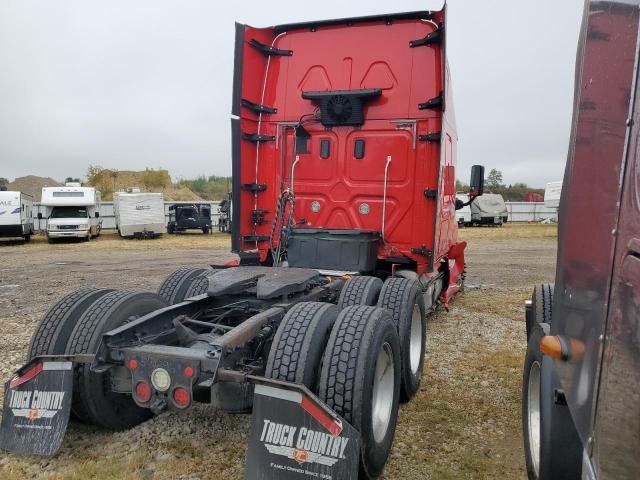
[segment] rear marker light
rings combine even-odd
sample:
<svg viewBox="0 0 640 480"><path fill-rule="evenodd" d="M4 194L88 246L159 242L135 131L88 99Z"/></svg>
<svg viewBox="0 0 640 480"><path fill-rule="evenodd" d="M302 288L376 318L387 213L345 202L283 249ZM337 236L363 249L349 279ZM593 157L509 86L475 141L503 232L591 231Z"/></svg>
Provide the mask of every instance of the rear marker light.
<svg viewBox="0 0 640 480"><path fill-rule="evenodd" d="M188 391L181 387L179 387L174 390L173 394L173 398L175 402L178 406L183 408L189 405L190 399L190 395Z"/></svg>
<svg viewBox="0 0 640 480"><path fill-rule="evenodd" d="M194 373L194 371L192 367L188 366L184 368L184 375L188 378L189 378L193 377Z"/></svg>
<svg viewBox="0 0 640 480"><path fill-rule="evenodd" d="M147 383L141 381L136 384L135 391L136 396L140 402L145 403L149 401L151 397L151 389Z"/></svg>
<svg viewBox="0 0 640 480"><path fill-rule="evenodd" d="M164 392L168 390L170 386L171 382L171 378L169 374L165 369L161 368L157 368L152 372L151 377L151 382L154 388L160 392Z"/></svg>
<svg viewBox="0 0 640 480"><path fill-rule="evenodd" d="M138 361L134 359L130 359L128 363L129 368L133 370L137 368L138 366Z"/></svg>

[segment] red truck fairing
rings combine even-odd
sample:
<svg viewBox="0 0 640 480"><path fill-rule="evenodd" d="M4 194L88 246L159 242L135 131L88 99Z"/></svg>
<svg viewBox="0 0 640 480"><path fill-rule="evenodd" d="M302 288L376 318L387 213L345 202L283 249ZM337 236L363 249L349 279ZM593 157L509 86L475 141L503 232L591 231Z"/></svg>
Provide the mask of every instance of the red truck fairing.
<svg viewBox="0 0 640 480"><path fill-rule="evenodd" d="M431 272L457 241L455 210L455 163L457 138L444 47L445 10L281 26L259 29L237 24L233 112L233 167L234 187L233 251L240 252L258 251L260 262L269 262L270 248L278 245L278 236L272 234L272 221L281 192L292 186L295 193L295 227L380 232L376 258L413 262L418 273ZM329 126L317 119L322 99L308 98L341 91L364 92L362 124ZM339 118L353 113L359 106L339 98L333 100ZM307 149L295 151L296 125L302 121Z"/></svg>

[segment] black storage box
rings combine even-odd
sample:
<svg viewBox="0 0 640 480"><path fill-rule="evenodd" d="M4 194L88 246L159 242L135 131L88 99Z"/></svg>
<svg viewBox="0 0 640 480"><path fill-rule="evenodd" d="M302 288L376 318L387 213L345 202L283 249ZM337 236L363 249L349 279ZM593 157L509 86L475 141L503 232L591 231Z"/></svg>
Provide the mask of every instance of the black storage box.
<svg viewBox="0 0 640 480"><path fill-rule="evenodd" d="M371 272L375 270L377 258L377 249L380 236L379 232L373 231L351 230L305 229L293 229L290 234L287 248L289 265L293 267L303 267L344 271Z"/></svg>

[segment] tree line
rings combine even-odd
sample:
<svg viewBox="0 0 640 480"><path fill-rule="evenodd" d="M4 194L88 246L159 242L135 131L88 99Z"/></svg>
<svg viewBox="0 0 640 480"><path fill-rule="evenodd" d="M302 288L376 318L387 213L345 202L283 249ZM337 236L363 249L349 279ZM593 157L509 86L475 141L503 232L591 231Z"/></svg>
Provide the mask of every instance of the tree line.
<svg viewBox="0 0 640 480"><path fill-rule="evenodd" d="M503 175L501 171L496 169L491 169L485 180L485 185L484 189L485 193L492 193L502 195L505 201L525 201L525 193L538 193L544 196L544 189L529 187L526 183L520 182L508 185L503 182ZM469 192L469 186L465 183L458 180L456 183L456 190L459 192Z"/></svg>

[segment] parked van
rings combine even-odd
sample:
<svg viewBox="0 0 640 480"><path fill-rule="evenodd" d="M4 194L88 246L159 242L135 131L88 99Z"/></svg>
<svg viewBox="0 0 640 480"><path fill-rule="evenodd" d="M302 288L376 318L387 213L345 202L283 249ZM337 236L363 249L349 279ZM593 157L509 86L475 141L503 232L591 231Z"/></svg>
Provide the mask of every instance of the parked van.
<svg viewBox="0 0 640 480"><path fill-rule="evenodd" d="M60 238L81 238L86 240L99 235L101 229L102 221L99 217L99 210L101 203L101 193L92 187L83 187L78 183L68 183L63 187L46 187L42 189L41 205L45 207L46 229L46 234L50 243ZM38 218L43 219L42 213L38 213Z"/></svg>
<svg viewBox="0 0 640 480"><path fill-rule="evenodd" d="M162 193L145 193L136 188L131 188L126 192L118 192L114 194L113 202L116 227L120 236L127 238L151 238L159 236L166 231L164 200Z"/></svg>
<svg viewBox="0 0 640 480"><path fill-rule="evenodd" d="M34 231L34 227L32 214L33 204L33 198L26 194L16 191L8 191L0 188L0 237L22 237L25 241L29 241Z"/></svg>
<svg viewBox="0 0 640 480"><path fill-rule="evenodd" d="M502 195L498 194L489 194L485 193L485 194L475 199L470 205L471 213L471 218L472 224L479 225L501 225L507 222L508 218L508 212Z"/></svg>

